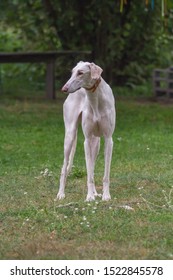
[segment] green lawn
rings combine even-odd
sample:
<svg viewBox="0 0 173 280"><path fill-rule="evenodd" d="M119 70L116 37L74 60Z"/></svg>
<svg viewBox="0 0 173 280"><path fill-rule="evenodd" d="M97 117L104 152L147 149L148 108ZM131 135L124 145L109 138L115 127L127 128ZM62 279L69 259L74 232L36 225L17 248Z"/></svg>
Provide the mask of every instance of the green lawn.
<svg viewBox="0 0 173 280"><path fill-rule="evenodd" d="M62 99L53 102L24 99L6 99L4 95L0 100L0 259L173 259L173 237L172 233L173 213L173 106L150 102L140 102L136 100L117 98L117 126L114 136L114 148L111 171L111 190L112 200L108 202L102 202L100 198L91 203L85 202L86 194L86 175L83 146L83 136L81 130L79 132L78 145L72 172L67 182L66 191L66 198L62 201L55 200L58 189L59 176L63 159L63 150L64 130L62 114ZM103 159L103 141L97 162L95 174L97 189L101 193L101 188L104 164Z"/></svg>

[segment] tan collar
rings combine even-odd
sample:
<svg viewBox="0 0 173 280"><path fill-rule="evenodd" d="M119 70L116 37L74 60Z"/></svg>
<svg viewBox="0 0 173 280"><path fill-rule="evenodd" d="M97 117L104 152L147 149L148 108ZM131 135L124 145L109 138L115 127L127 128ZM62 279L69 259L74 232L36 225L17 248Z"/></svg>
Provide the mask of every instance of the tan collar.
<svg viewBox="0 0 173 280"><path fill-rule="evenodd" d="M93 93L94 93L98 86L101 81L101 78L99 78L91 88L86 88L85 86L85 89L92 92Z"/></svg>

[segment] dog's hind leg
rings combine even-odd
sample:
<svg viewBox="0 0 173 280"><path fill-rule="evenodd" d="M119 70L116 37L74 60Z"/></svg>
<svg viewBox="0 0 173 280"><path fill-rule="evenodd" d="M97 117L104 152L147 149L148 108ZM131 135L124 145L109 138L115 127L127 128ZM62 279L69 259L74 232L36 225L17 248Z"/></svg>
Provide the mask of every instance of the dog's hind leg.
<svg viewBox="0 0 173 280"><path fill-rule="evenodd" d="M85 138L84 144L85 154L86 163L87 171L87 181L88 191L86 201L90 201L95 200L95 196L97 196L98 195L95 187L94 176L95 161L99 151L100 143L100 138L98 137L92 136L89 138Z"/></svg>
<svg viewBox="0 0 173 280"><path fill-rule="evenodd" d="M110 180L110 170L112 155L113 146L113 142L112 137L108 137L110 138L105 138L105 168L103 182L103 193L102 200L103 200L107 201L111 199L109 188Z"/></svg>
<svg viewBox="0 0 173 280"><path fill-rule="evenodd" d="M67 174L68 176L71 171L73 163L73 161L76 149L77 141L77 132L76 130L76 134L73 141L71 150L68 162L67 170Z"/></svg>
<svg viewBox="0 0 173 280"><path fill-rule="evenodd" d="M100 137L98 137L92 136L92 148L91 146L92 152L92 159L95 164L95 161L99 152L100 148Z"/></svg>
<svg viewBox="0 0 173 280"><path fill-rule="evenodd" d="M91 147L92 153L91 151L92 155L91 153L92 159L92 161L94 165L93 169L94 167L95 169L95 165L96 159L100 149L100 137L98 137L92 136L92 143ZM94 182L93 188L94 196L99 196L97 192L95 187L95 183Z"/></svg>

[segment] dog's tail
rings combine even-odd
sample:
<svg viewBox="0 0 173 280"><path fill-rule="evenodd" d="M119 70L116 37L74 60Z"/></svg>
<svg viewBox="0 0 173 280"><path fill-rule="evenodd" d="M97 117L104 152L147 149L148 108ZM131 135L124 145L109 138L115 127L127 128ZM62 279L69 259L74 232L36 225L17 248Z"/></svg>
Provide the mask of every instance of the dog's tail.
<svg viewBox="0 0 173 280"><path fill-rule="evenodd" d="M73 161L76 149L77 141L77 132L76 130L76 134L74 138L70 154L67 168L67 174L68 176L71 171L73 163Z"/></svg>

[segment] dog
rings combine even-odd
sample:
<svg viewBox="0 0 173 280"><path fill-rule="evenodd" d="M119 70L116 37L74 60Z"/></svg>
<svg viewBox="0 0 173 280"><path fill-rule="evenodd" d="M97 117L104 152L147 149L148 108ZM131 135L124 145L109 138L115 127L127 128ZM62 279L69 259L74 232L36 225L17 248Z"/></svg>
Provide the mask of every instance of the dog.
<svg viewBox="0 0 173 280"><path fill-rule="evenodd" d="M113 141L112 137L115 127L116 120L115 101L114 96L110 87L101 76L103 70L97 65L93 63L81 61L73 68L71 77L62 88L62 92L69 94L63 106L63 112L65 128L64 151L64 160L62 170L61 170L59 190L57 196L58 199L63 199L65 196L65 189L66 179L71 169L76 148L78 125L81 119L83 133L85 138L84 143L85 156L87 172L87 186L88 190L87 194L86 201L93 201L98 194L95 187L94 178L94 170L96 158L99 152L100 144L100 137L104 137L105 142L104 153L105 166L104 171L102 200L107 201L111 199L109 187L110 183L110 170L113 146Z"/></svg>

